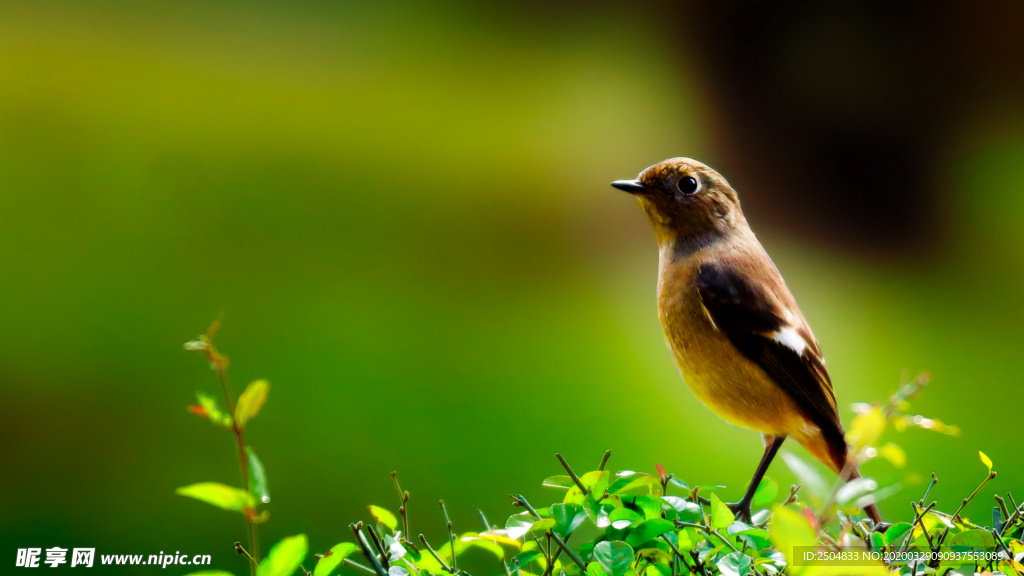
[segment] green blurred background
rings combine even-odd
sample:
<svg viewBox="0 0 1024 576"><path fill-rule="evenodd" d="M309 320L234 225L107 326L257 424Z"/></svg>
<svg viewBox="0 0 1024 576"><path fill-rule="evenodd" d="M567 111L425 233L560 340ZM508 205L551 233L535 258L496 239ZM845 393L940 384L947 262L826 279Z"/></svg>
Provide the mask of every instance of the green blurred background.
<svg viewBox="0 0 1024 576"><path fill-rule="evenodd" d="M985 474L975 452L985 450L1001 473L990 487L1003 492L1024 486L1018 418L1024 287L1024 129L1019 70L982 59L968 70L940 67L950 86L962 86L960 74L985 77L968 94L916 79L905 59L898 102L849 96L879 91L872 57L823 32L778 51L776 84L737 89L718 68L743 56L714 60L701 36L732 29L720 18L703 27L685 5L480 5L472 3L148 2L0 3L0 429L3 557L9 567L17 547L96 547L99 553L210 553L216 567L245 571L230 545L244 535L239 517L175 495L173 488L198 481L238 482L230 436L185 412L196 390L219 391L204 361L180 347L223 314L219 345L231 358L233 386L267 377L273 392L248 436L267 467L273 501L263 543L305 531L317 553L352 535L345 528L372 503L398 509L388 473L395 469L412 496L413 531L439 537L443 528L435 501L446 498L458 529L477 529L477 507L496 519L511 511L506 493L548 498L539 481L560 471L554 451L586 471L611 447L613 468L652 470L657 462L692 484L727 484L737 498L761 452L758 436L719 421L686 391L665 348L655 313L656 250L647 222L633 201L607 185L666 157L687 154L716 166L739 188L751 223L787 278L823 345L846 423L851 402L882 400L904 379L926 369L934 379L913 409L963 428L961 439L915 429L890 436L910 453L905 471L872 462L867 473L907 487L881 509L901 516L925 487L906 478L938 473L940 504L953 509ZM906 98L929 96L933 113L898 126L909 150L927 150L905 162L836 164L833 188L808 189L802 178L822 165L785 143L795 135L741 121L759 106L795 105L807 127L879 116L858 106L918 108ZM800 22L811 31L852 22L851 43L870 39L869 26L827 14ZM816 103L842 93L838 108L785 98L782 85ZM985 494L968 512L988 519L992 499ZM889 190L890 175L911 172L915 180ZM769 475L787 483L794 478L779 461ZM844 174L883 186L844 187ZM844 202L868 216L851 224ZM887 208L910 204L903 217Z"/></svg>

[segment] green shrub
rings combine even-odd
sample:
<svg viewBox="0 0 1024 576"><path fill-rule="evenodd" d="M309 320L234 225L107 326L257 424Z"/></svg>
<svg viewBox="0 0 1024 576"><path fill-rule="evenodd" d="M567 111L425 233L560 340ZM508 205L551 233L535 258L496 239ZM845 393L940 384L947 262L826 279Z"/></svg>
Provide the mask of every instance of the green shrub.
<svg viewBox="0 0 1024 576"><path fill-rule="evenodd" d="M875 527L861 515L861 506L890 494L894 489L879 488L869 477L831 485L808 465L790 453L784 459L802 483L781 491L775 482L766 477L756 491L752 524L740 523L715 492L719 487L691 486L658 466L655 474L607 469L611 452L606 452L596 469L578 474L561 455L556 455L565 473L546 478L542 484L557 491L556 501L539 507L519 495L511 495L516 512L496 526L481 513L480 532L455 532L443 501L438 504L446 523L447 539L435 547L420 533L414 540L408 529L409 492L402 489L394 472L391 477L397 492L398 515L377 504L368 507L369 519L351 524L353 538L317 555L313 572L305 570L309 540L302 534L280 540L261 560L257 527L269 518L265 508L270 501L265 470L255 452L245 441L245 429L267 400L270 384L260 379L249 384L236 401L228 389L228 360L213 344L218 324L184 347L204 354L220 379L226 410L221 410L212 396L201 393L189 411L232 433L243 481L240 488L206 481L177 489L178 493L242 515L249 532L249 547L234 543L255 576L288 576L300 571L308 576L329 576L345 565L373 576L468 575L459 561L472 548L494 555L492 574L508 576L677 576L683 574L741 576L844 574L973 574L982 570L1024 574L1024 504L1018 505L1011 495L996 497L992 526L977 525L959 514L996 474L988 457L978 452L986 472L977 489L952 513L941 512L927 499L937 480L934 474L921 500L912 503L913 516L902 522ZM881 457L901 468L907 459L899 445L879 442L885 429L925 428L955 435L959 430L940 421L907 414L908 402L928 381L923 375L906 384L883 405L857 404L848 438L860 461ZM927 559L906 561L907 553L931 555ZM206 571L195 575L226 576L228 572Z"/></svg>

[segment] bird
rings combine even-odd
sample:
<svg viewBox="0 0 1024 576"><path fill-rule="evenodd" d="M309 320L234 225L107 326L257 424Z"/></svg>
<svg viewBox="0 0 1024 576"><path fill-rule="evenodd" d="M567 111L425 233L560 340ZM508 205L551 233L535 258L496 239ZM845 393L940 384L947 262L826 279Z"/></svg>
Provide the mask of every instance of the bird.
<svg viewBox="0 0 1024 576"><path fill-rule="evenodd" d="M678 156L646 168L634 179L612 181L611 186L634 195L651 222L659 250L657 308L665 339L679 372L695 396L723 420L762 433L765 450L743 498L728 507L742 520L750 522L752 497L784 441L791 436L808 452L846 480L860 476L847 445L831 380L818 342L780 272L753 233L741 209L737 193L722 175L699 161ZM864 509L877 525L883 521L873 502Z"/></svg>

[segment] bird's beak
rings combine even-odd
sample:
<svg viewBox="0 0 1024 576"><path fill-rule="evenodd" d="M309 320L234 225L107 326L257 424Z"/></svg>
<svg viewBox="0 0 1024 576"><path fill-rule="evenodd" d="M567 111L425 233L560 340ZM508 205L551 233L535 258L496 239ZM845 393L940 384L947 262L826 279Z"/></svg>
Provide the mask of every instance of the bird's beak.
<svg viewBox="0 0 1024 576"><path fill-rule="evenodd" d="M618 180L611 183L613 187L627 192L633 194L638 194L646 192L647 188L645 185L634 179L635 180Z"/></svg>

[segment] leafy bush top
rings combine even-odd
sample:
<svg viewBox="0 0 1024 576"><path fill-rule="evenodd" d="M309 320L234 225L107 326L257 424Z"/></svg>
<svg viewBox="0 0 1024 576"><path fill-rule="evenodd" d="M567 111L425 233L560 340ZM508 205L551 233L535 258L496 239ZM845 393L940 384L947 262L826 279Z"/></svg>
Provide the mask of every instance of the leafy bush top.
<svg viewBox="0 0 1024 576"><path fill-rule="evenodd" d="M304 568L309 542L304 534L281 539L261 561L255 527L269 518L266 508L270 498L264 466L244 438L245 428L265 404L271 386L261 379L251 383L235 401L227 384L228 359L212 345L217 324L185 348L204 353L221 380L227 411L222 411L212 397L201 393L189 411L233 433L242 474L242 488L207 481L178 489L178 493L242 514L249 531L249 548L234 543L255 576L289 576L299 571L307 576L330 576L345 567L375 576L469 576L459 562L469 550L478 549L493 555L495 576L709 576L965 574L987 571L1024 574L1024 504L997 496L991 525L975 524L960 513L996 474L988 457L979 453L987 472L976 490L952 513L939 512L935 501L925 504L937 479L934 474L921 500L912 503L913 515L908 521L877 526L861 516L860 507L894 492L866 478L830 485L810 466L790 453L783 458L802 482L783 491L768 477L758 486L753 503L757 510L750 524L738 521L716 493L722 486L692 486L657 465L656 473L607 470L610 452L606 452L597 469L579 474L558 454L565 473L545 479L542 485L559 491L555 501L539 508L521 495L510 496L517 511L496 526L481 513L481 531L455 532L443 501L438 504L446 522L447 540L436 548L421 534L414 540L408 529L408 495L392 472L399 503L397 515L382 506L369 505L369 521L352 523L353 542L343 542L318 555L312 572ZM879 442L885 430L918 427L954 434L959 430L936 420L908 414L908 400L928 381L922 376L904 386L883 405L858 405L848 438L859 461L880 457L901 468L907 457L896 444ZM208 571L195 575L228 576L228 572Z"/></svg>

